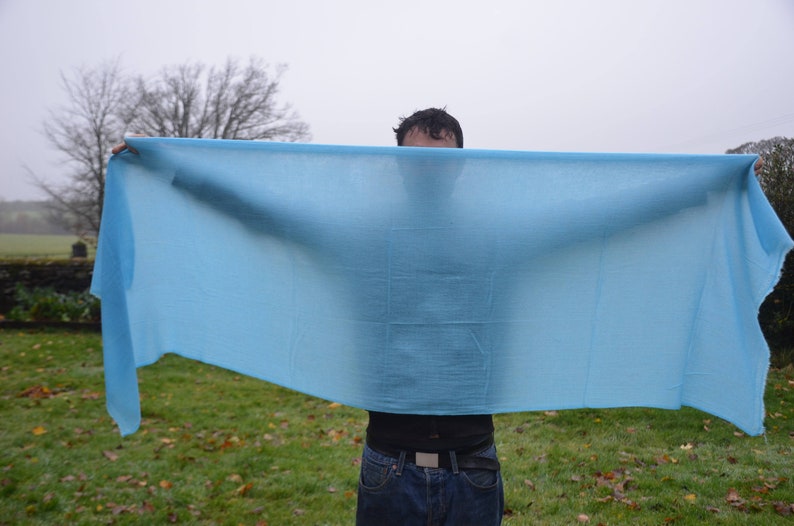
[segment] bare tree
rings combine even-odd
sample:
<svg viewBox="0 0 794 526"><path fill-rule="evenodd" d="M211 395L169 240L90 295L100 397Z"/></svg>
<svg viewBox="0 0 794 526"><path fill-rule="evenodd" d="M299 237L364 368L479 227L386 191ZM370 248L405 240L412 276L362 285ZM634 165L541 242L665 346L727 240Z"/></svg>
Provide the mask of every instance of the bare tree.
<svg viewBox="0 0 794 526"><path fill-rule="evenodd" d="M43 125L44 133L53 147L63 155L66 166L72 168L67 181L59 184L49 182L33 173L34 182L49 196L52 211L68 229L85 238L96 238L101 218L106 170L111 147L119 140L131 119L131 82L124 76L118 61L103 62L96 68L80 68L75 70L71 76L62 75L62 85L68 97L68 105L50 111L48 119Z"/></svg>
<svg viewBox="0 0 794 526"><path fill-rule="evenodd" d="M296 141L304 141L310 138L308 125L301 120L288 104L278 102L279 86L287 66L281 65L273 68L253 56L243 68L236 59L229 58L223 67L217 68L196 63L165 67L156 78L148 80L142 78L138 80L141 102L133 128L146 134L160 136Z"/></svg>
<svg viewBox="0 0 794 526"><path fill-rule="evenodd" d="M138 132L153 136L301 141L310 139L309 128L289 105L278 101L280 82L286 66L272 68L257 58L251 58L245 67L230 57L222 68L208 67L197 62L167 67L153 78L134 77L123 73L118 60L101 64L95 68L78 68L70 76L62 75L63 87L68 97L68 104L51 111L44 125L44 133L54 148L64 155L67 166L72 168L67 182L60 184L51 183L33 174L34 181L50 198L54 214L72 231L89 241L96 238L101 220L107 164L112 146L121 141L126 131Z"/></svg>

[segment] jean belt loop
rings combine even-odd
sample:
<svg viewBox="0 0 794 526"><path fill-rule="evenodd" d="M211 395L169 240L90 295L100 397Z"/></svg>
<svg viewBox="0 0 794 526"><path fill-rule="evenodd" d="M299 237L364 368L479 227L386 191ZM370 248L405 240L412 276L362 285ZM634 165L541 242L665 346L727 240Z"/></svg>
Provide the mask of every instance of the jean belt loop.
<svg viewBox="0 0 794 526"><path fill-rule="evenodd" d="M455 475L459 475L459 469L457 461L457 457L455 451L450 449L449 453L451 465L452 470Z"/></svg>
<svg viewBox="0 0 794 526"><path fill-rule="evenodd" d="M406 451L404 450L400 452L400 453L397 466L397 469L395 473L396 476L401 476L405 462L406 456Z"/></svg>

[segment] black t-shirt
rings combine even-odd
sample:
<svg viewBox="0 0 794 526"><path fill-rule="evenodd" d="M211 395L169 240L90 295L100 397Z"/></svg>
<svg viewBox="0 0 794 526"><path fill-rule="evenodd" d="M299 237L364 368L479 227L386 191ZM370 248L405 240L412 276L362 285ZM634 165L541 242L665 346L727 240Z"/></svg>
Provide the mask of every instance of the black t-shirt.
<svg viewBox="0 0 794 526"><path fill-rule="evenodd" d="M468 415L446 416L397 414L370 411L367 432L368 443L397 450L422 451L429 452L445 450L459 450L468 448L483 442L492 436L494 430L492 415Z"/></svg>

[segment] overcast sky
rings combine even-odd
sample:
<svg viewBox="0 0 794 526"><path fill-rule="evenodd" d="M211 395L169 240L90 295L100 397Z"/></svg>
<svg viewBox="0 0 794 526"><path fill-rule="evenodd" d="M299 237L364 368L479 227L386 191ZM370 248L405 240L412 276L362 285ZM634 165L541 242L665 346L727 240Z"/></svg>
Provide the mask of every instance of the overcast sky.
<svg viewBox="0 0 794 526"><path fill-rule="evenodd" d="M0 0L0 200L41 198L41 193L29 184L24 165L50 180L59 180L58 159L40 133L47 111L65 102L59 74L118 57L128 73L153 74L163 66L193 61L220 66L229 55L245 60L251 55L290 66L282 81L281 101L290 102L312 129L313 143L391 145L398 117L428 106L444 106L462 122L467 148L571 151L719 153L746 142L780 135L794 137L794 0L659 0L485 1L463 0L381 2L374 0L138 0L130 2L99 0Z"/></svg>

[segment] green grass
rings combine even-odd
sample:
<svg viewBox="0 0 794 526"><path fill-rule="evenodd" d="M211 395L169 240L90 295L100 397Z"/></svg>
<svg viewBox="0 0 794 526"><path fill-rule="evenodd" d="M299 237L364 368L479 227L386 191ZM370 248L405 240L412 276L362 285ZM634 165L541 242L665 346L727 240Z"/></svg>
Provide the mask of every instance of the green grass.
<svg viewBox="0 0 794 526"><path fill-rule="evenodd" d="M76 236L68 235L34 235L12 234L0 234L0 258L71 258L71 245L79 240ZM89 258L95 257L93 247L89 246Z"/></svg>
<svg viewBox="0 0 794 526"><path fill-rule="evenodd" d="M144 419L140 431L122 439L105 410L100 338L93 333L0 331L0 524L157 524L170 522L214 525L353 524L359 459L367 414L173 355L139 371ZM502 460L507 509L504 524L580 524L586 515L590 524L791 524L794 517L782 514L794 504L794 383L791 370L771 372L767 392L767 437L746 437L731 425L696 410L666 411L645 409L587 410L497 415L497 443Z"/></svg>

